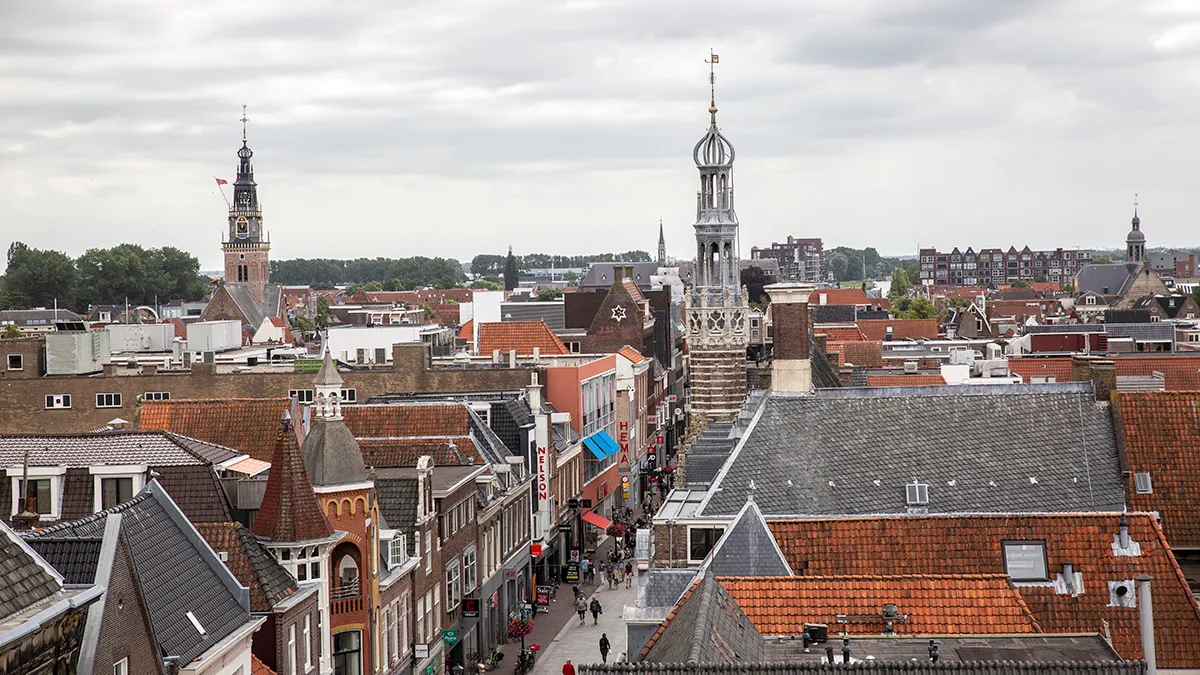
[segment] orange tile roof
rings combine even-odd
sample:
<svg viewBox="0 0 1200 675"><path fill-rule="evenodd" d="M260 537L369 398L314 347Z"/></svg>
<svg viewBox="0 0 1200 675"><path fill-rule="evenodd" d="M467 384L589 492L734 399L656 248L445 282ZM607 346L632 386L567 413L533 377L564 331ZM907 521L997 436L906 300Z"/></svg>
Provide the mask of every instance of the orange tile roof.
<svg viewBox="0 0 1200 675"><path fill-rule="evenodd" d="M1024 382L1029 383L1034 376L1042 377L1053 376L1057 382L1067 382L1072 381L1071 357L1026 357L1024 358L1009 358L1008 363L1010 372L1021 376Z"/></svg>
<svg viewBox="0 0 1200 675"><path fill-rule="evenodd" d="M879 576L725 577L718 579L764 636L797 636L802 634L805 623L823 623L830 626L830 634L843 631L837 620L838 615L877 616L885 603L895 603L900 614L907 614L907 621L893 624L897 634L967 634L1003 634L1040 632L1037 622L1008 577L1002 574L985 575L913 575ZM879 634L884 627L881 621L850 622L844 626L849 634Z"/></svg>
<svg viewBox="0 0 1200 675"><path fill-rule="evenodd" d="M874 319L870 320L858 320L857 325L868 340L884 340L886 336L886 328L890 325L893 329L893 339L930 339L939 337L938 324L937 319Z"/></svg>
<svg viewBox="0 0 1200 675"><path fill-rule="evenodd" d="M138 411L137 428L144 430L165 430L237 450L261 461L270 462L274 451L276 434L280 427L283 413L291 409L291 400L287 398L247 398L243 399L178 399L163 401L142 401Z"/></svg>
<svg viewBox="0 0 1200 675"><path fill-rule="evenodd" d="M644 356L639 352L630 346L626 345L616 352L635 364L647 360L647 357Z"/></svg>
<svg viewBox="0 0 1200 675"><path fill-rule="evenodd" d="M257 536L277 542L296 542L327 537L332 534L333 530L319 504L307 473L295 433L280 426L276 435L270 471L258 514L254 521L252 531Z"/></svg>
<svg viewBox="0 0 1200 675"><path fill-rule="evenodd" d="M1127 476L1127 501L1129 508L1141 511L1154 511L1162 514L1162 527L1173 547L1200 547L1200 486L1196 479L1200 471L1200 392L1148 392L1117 392L1113 398L1113 410L1119 439L1127 459L1129 473L1146 472L1150 474L1152 494L1140 494L1136 492L1132 475Z"/></svg>
<svg viewBox="0 0 1200 675"><path fill-rule="evenodd" d="M363 455L365 465L371 467L401 467L416 466L418 458L425 455L432 456L436 466L462 465L466 466L483 464L485 462L473 440L467 436L440 438L359 438L358 443Z"/></svg>
<svg viewBox="0 0 1200 675"><path fill-rule="evenodd" d="M1166 390L1200 390L1200 355L1190 355L1176 354L1172 355L1145 357L1138 355L1121 356L1113 355L1109 357L1116 362L1118 376L1137 375L1150 375L1155 371L1164 373Z"/></svg>
<svg viewBox="0 0 1200 675"><path fill-rule="evenodd" d="M457 337L462 340L471 341L474 339L474 331L473 333L474 320L472 319L462 324L458 332Z"/></svg>
<svg viewBox="0 0 1200 675"><path fill-rule="evenodd" d="M467 436L469 431L467 406L460 402L430 402L432 403L393 405L384 404L347 406L342 409L345 424L356 437L371 438L430 437Z"/></svg>
<svg viewBox="0 0 1200 675"><path fill-rule="evenodd" d="M496 350L506 353L515 349L519 355L532 355L534 347L540 348L541 354L570 354L569 350L545 323L538 321L519 322L518 321L485 323L479 326L479 340L478 353L485 355L491 354Z"/></svg>
<svg viewBox="0 0 1200 675"><path fill-rule="evenodd" d="M809 298L809 305L832 305L879 306L887 309L891 309L891 301L886 298L874 298L869 296L860 288L827 288L823 289L816 289L811 292ZM825 295L825 301L821 302L821 295Z"/></svg>
<svg viewBox="0 0 1200 675"><path fill-rule="evenodd" d="M633 280L629 279L624 279L622 284L626 291L633 300L637 302L645 302L645 298L642 293Z"/></svg>
<svg viewBox="0 0 1200 675"><path fill-rule="evenodd" d="M945 385L946 381L940 374L926 373L913 373L909 374L867 374L867 387L919 386Z"/></svg>
<svg viewBox="0 0 1200 675"><path fill-rule="evenodd" d="M768 524L791 566L803 575L861 575L1006 574L1002 543L1006 540L1044 540L1048 574L1056 578L1068 561L1083 575L1083 594L1058 594L1051 585L1016 585L1017 590L1044 632L1102 632L1107 622L1115 649L1124 659L1141 659L1138 611L1134 608L1109 606L1108 581L1131 580L1144 573L1153 576L1156 647L1160 668L1200 668L1200 610L1161 530L1151 513L1127 513L1130 538L1140 545L1140 556L1114 555L1112 545L1118 533L1120 514L1046 514L882 517L778 520Z"/></svg>
<svg viewBox="0 0 1200 675"><path fill-rule="evenodd" d="M869 342L865 341L852 341L850 342L827 342L827 353L838 353L838 366L849 364L871 368L883 368L882 351L882 343L878 341Z"/></svg>
<svg viewBox="0 0 1200 675"><path fill-rule="evenodd" d="M828 342L865 341L867 338L859 328L855 325L848 326L820 326L813 329L815 334L826 334Z"/></svg>
<svg viewBox="0 0 1200 675"><path fill-rule="evenodd" d="M277 673L269 667L260 659L257 656L252 654L251 657L251 675L277 675Z"/></svg>

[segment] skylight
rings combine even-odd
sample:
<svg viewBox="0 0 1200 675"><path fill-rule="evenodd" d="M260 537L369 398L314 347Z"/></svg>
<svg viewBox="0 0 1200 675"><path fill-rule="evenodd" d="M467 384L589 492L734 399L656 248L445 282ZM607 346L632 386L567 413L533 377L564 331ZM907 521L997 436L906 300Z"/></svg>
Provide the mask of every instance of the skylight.
<svg viewBox="0 0 1200 675"><path fill-rule="evenodd" d="M186 614L187 618L189 619L194 627L198 632L202 636L206 636L207 632L206 631L192 611L188 611Z"/></svg>

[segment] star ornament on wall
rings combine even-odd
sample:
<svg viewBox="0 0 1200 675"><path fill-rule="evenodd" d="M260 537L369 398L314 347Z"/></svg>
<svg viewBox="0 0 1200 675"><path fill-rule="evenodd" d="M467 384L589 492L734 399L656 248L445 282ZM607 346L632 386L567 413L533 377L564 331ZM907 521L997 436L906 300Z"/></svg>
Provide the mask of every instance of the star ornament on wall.
<svg viewBox="0 0 1200 675"><path fill-rule="evenodd" d="M627 315L626 310L620 305L616 305L612 310L612 316L611 318L619 323L625 319Z"/></svg>

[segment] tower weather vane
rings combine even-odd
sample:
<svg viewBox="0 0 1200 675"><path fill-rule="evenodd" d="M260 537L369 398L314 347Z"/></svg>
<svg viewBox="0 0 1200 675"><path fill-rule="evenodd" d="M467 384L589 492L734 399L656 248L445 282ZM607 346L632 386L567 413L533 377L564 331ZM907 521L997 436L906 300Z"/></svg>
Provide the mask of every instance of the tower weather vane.
<svg viewBox="0 0 1200 675"><path fill-rule="evenodd" d="M715 109L715 70L714 66L719 63L719 55L716 55L710 48L710 58L704 61L710 65L710 92L711 96L710 101L710 106Z"/></svg>
<svg viewBox="0 0 1200 675"><path fill-rule="evenodd" d="M249 120L246 113L247 105L243 103L243 115L240 119L243 123L243 143L247 142L246 123Z"/></svg>

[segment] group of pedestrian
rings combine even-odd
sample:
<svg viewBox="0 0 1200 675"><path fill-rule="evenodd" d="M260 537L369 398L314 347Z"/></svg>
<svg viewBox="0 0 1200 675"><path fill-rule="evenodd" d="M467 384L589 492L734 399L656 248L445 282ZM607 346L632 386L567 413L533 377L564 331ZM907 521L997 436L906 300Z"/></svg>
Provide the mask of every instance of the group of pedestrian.
<svg viewBox="0 0 1200 675"><path fill-rule="evenodd" d="M602 633L599 642L599 648L603 663L607 663L607 657L611 650L611 644L606 633ZM576 675L576 670L571 660L569 658L565 663L562 669L562 675Z"/></svg>
<svg viewBox="0 0 1200 675"><path fill-rule="evenodd" d="M593 597L589 603L587 597L581 592L576 589L575 607L578 614L580 625L584 625L585 621L586 613L590 610L593 617L593 625L598 625L598 617L602 612L602 606L598 598Z"/></svg>

